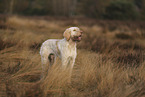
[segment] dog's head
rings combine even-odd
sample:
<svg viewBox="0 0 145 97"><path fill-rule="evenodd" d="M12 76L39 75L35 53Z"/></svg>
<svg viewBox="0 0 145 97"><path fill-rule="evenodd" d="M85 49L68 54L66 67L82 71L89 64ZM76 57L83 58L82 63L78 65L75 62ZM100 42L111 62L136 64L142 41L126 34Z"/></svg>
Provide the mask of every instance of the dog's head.
<svg viewBox="0 0 145 97"><path fill-rule="evenodd" d="M70 38L72 41L80 42L82 38L82 35L83 31L82 31L77 27L71 27L67 29L66 29L63 35L65 39L66 38L69 42Z"/></svg>

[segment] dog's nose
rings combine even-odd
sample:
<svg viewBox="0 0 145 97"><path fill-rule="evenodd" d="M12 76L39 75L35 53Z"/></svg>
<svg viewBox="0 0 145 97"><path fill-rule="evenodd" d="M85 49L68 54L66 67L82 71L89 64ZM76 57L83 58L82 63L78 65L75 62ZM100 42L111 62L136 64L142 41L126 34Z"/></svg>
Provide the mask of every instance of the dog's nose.
<svg viewBox="0 0 145 97"><path fill-rule="evenodd" d="M80 31L81 35L83 34L83 31Z"/></svg>

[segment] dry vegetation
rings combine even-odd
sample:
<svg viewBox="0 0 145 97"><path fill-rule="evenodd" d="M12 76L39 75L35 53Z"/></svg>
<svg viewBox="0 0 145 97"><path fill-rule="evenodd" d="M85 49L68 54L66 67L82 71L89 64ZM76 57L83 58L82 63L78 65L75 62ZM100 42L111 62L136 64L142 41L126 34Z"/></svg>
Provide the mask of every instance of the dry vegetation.
<svg viewBox="0 0 145 97"><path fill-rule="evenodd" d="M145 43L145 29L144 27L145 23L141 22L131 22L109 21L99 21L88 19L73 18L71 19L60 18L44 17L24 17L13 16L1 19L0 24L0 96L3 97L68 97L88 97L86 96L95 97L145 97ZM71 83L67 83L68 78L67 73L69 71L63 72L60 69L60 62L58 61L49 71L46 79L41 80L41 65L39 52L39 48L42 42L50 38L62 38L62 34L64 30L71 26L78 26L84 30L83 40L78 44L78 54L75 65L73 70L73 74L71 79Z"/></svg>

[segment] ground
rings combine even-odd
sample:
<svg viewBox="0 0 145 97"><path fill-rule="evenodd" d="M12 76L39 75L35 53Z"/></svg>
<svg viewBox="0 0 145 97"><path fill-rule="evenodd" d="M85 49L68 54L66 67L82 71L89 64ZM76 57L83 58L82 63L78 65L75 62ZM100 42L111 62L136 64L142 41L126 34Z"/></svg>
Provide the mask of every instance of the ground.
<svg viewBox="0 0 145 97"><path fill-rule="evenodd" d="M73 18L53 17L45 16L39 17L35 16L31 17L21 16L1 16L0 23L0 88L0 96L3 97L59 97L84 97L88 96L99 97L145 97L145 43L145 33L144 22L134 21L120 21L98 20L91 19L85 18ZM55 39L59 38L59 39L63 38L63 33L65 29L72 26L77 26L84 31L83 38L81 42L77 44L78 54L73 71L71 79L71 83L68 83L68 71L62 72L60 68L61 62L58 60L49 71L47 75L46 79L41 79L41 64L39 52L40 47L42 43L46 40L51 38Z"/></svg>

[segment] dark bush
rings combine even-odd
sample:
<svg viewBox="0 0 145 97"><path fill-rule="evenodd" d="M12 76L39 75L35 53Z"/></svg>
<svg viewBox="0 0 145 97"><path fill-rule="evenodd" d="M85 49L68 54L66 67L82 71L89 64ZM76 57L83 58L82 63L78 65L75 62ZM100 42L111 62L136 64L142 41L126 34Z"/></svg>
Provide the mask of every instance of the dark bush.
<svg viewBox="0 0 145 97"><path fill-rule="evenodd" d="M125 33L119 33L115 35L117 37L115 38L122 39L133 39L133 37L132 36Z"/></svg>
<svg viewBox="0 0 145 97"><path fill-rule="evenodd" d="M137 19L138 15L138 13L135 6L132 2L126 1L122 0L124 1L118 0L120 1L115 1L111 2L109 6L106 7L105 13L104 17L105 15L105 18L109 19L120 20L129 20L127 19L132 20Z"/></svg>
<svg viewBox="0 0 145 97"><path fill-rule="evenodd" d="M140 52L132 53L128 53L130 52L126 53L122 53L118 56L116 56L116 62L118 63L122 63L119 65L122 65L126 67L129 67L127 66L132 67L138 67L141 63L142 65L143 60L145 59L145 55Z"/></svg>

